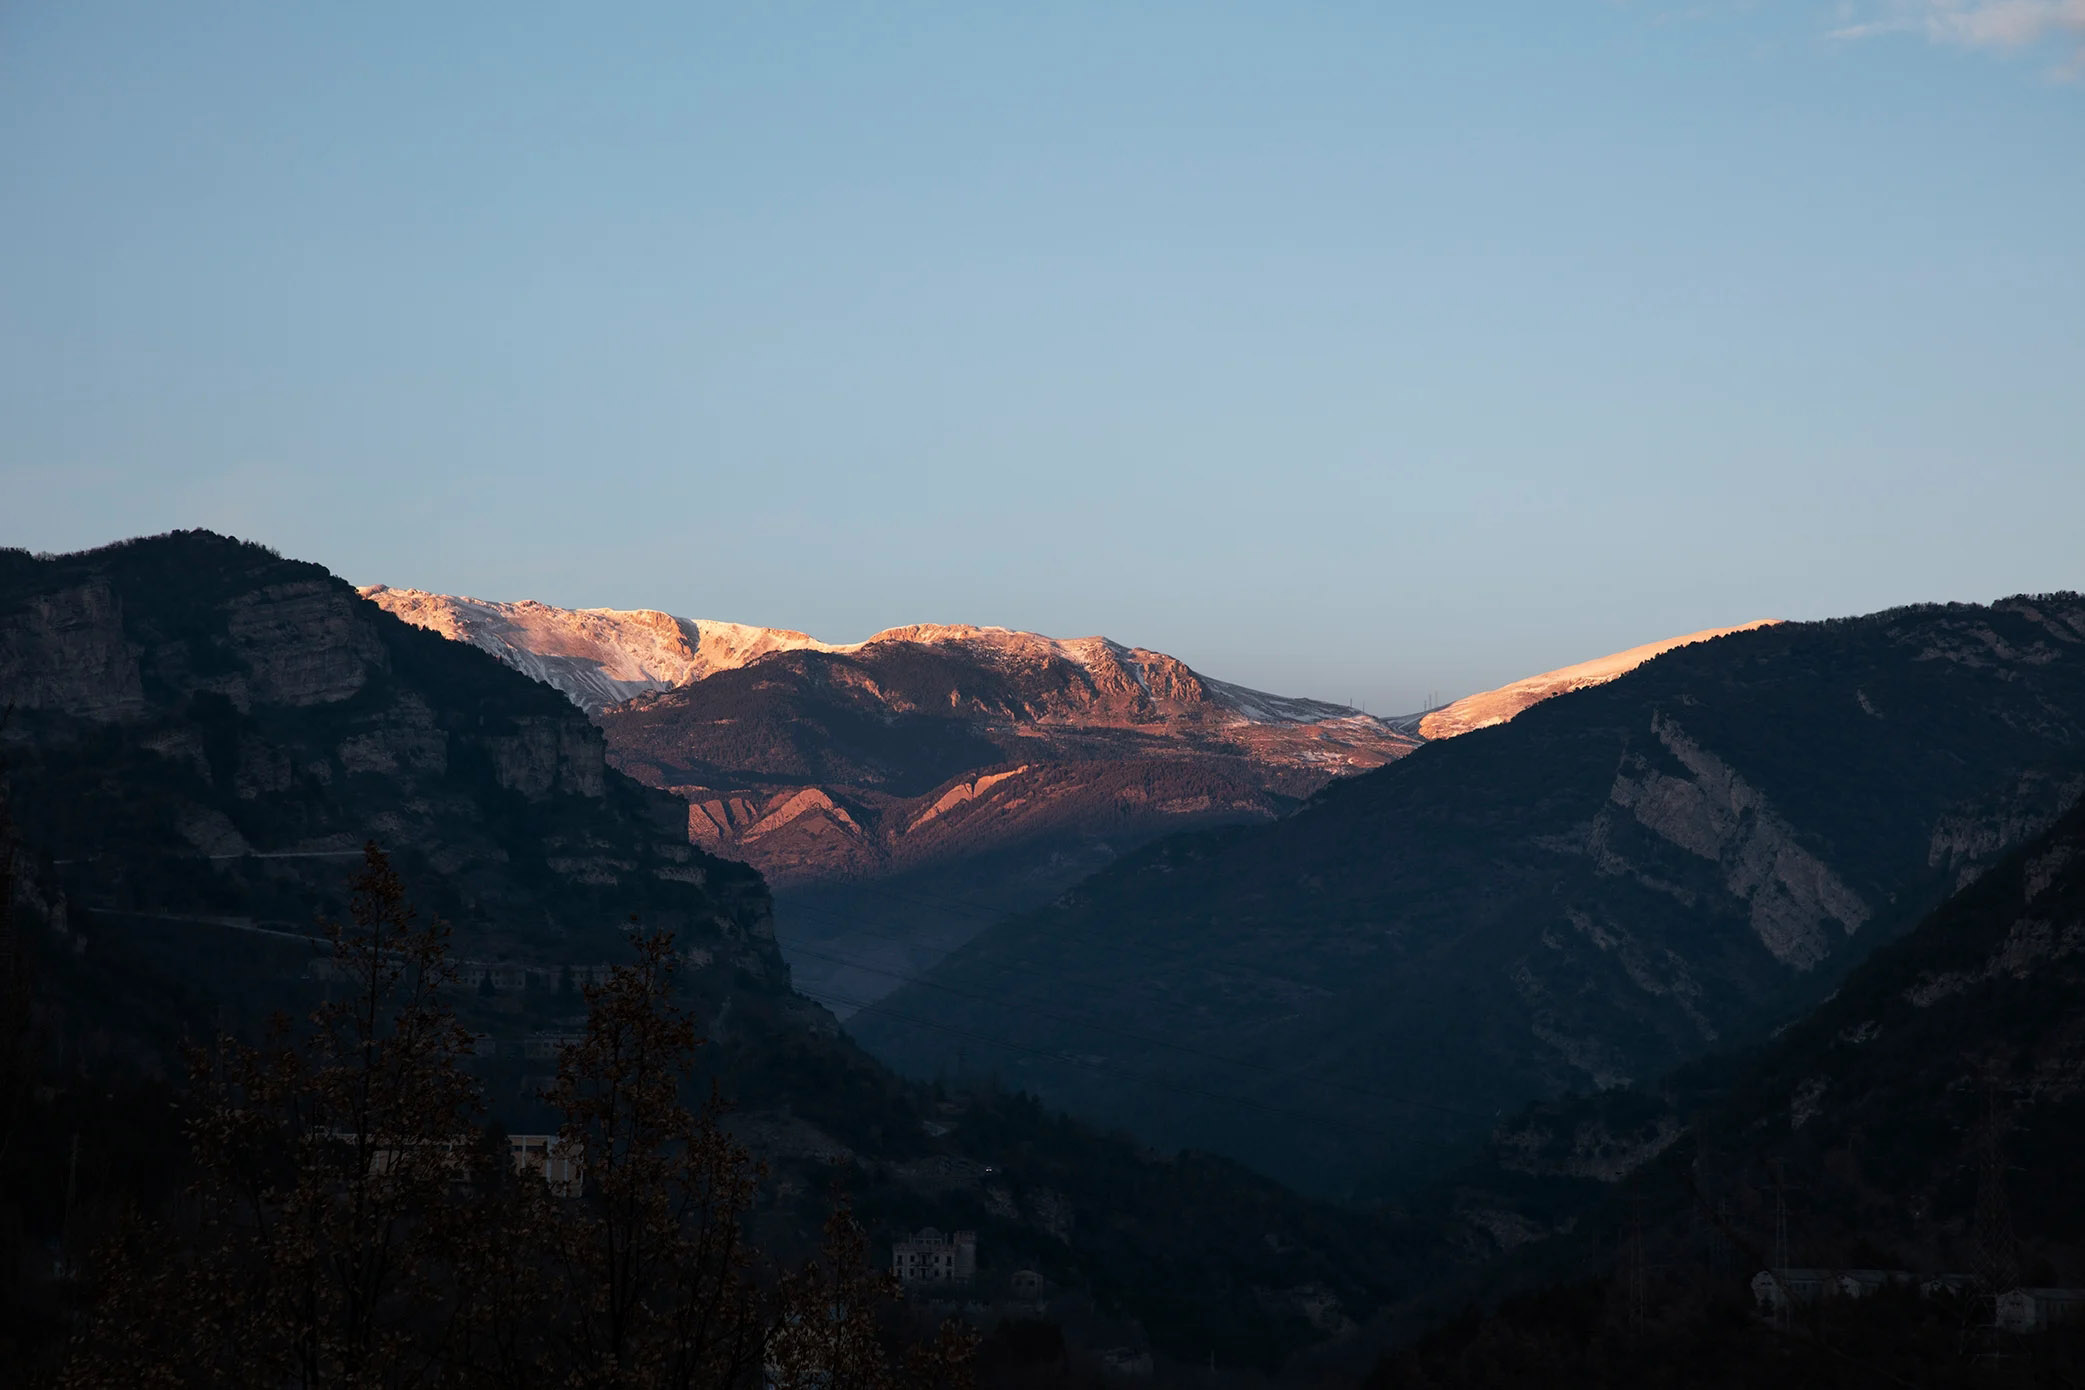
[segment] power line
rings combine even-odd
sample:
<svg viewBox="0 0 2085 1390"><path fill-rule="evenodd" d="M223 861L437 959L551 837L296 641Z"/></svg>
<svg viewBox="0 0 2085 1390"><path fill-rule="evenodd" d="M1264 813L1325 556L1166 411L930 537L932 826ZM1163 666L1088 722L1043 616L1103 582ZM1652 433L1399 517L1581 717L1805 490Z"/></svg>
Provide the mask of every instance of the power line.
<svg viewBox="0 0 2085 1390"><path fill-rule="evenodd" d="M1247 971L1214 967L1194 957L1190 951L1163 952L1146 948L1142 953L1144 960L1166 966L1185 963L1217 981L1260 987L1270 980L1288 984L1321 996L1332 996L1334 992L1319 984L1263 968ZM941 990L982 1002L1002 1011L1016 1002L1032 1008L1036 1001L1013 992L981 994L916 975L886 970L861 961L841 960L807 946L791 946L784 954L808 955L895 978L911 985ZM1306 1059L1285 1070L1262 1063L1248 1063L1204 1052L1214 1060L1234 1065L1256 1066L1298 1084L1346 1089L1391 1103L1420 1105L1447 1113L1488 1120L1497 1118L1382 1094L1300 1074L1313 1064ZM916 949L918 941L860 926L835 912L812 908L810 913L855 935L866 935ZM1165 999L1166 1006L1182 1013L1190 1007L1184 1000ZM862 1011L889 1013L880 1002L861 1006ZM1076 1026L1110 1028L1102 1024L1059 1018ZM926 968L938 971L946 955ZM1184 1045L1165 1041L1158 1045L1184 1049ZM1147 996L1140 1004L1147 1013L1152 1001ZM1110 1029L1131 1037L1139 1036L1118 1028ZM1124 951L1134 957L1137 949L1124 946ZM1008 971L993 972L1003 978Z"/></svg>
<svg viewBox="0 0 2085 1390"><path fill-rule="evenodd" d="M1195 955L1192 948L1168 949L1142 943L1125 942L1118 938L1110 941L1107 947L1119 953L1166 965L1183 964L1191 965L1216 978L1257 984L1272 980L1322 995L1335 993L1322 983L1255 966L1250 973L1211 965ZM853 931L910 946L918 946L917 940L858 926L838 912L823 908L807 908L797 905L791 911L805 912ZM987 918L981 913L971 913L974 917L985 921L986 929L1005 921L1016 920L1025 914L1008 914ZM943 961L951 959L967 945L968 940L942 956ZM923 902L927 900L900 893L890 893L902 900ZM937 910L958 911L950 908Z"/></svg>
<svg viewBox="0 0 2085 1390"><path fill-rule="evenodd" d="M818 958L981 1002L1003 1011L1017 1004L1035 1013L1073 1026L1101 1029L1228 1065L1253 1067L1296 1083L1346 1091L1380 1102L1414 1107L1487 1123L1497 1118L1496 1113L1484 1115L1405 1096L1398 1096L1299 1074L1311 1064L1306 1061L1289 1068L1249 1062L1113 1026L1053 1014L1016 994L987 994L833 955L807 946L793 946L787 953ZM1189 964L1213 979L1260 986L1271 980L1295 986L1321 996L1334 993L1323 985L1272 970L1258 969L1248 972L1211 966L1187 951L1139 947L1118 940L1111 944L1125 954L1165 965ZM862 926L834 911L811 907L808 914L850 932L917 948L918 941ZM889 1008L879 1001L854 1005L864 1012L896 1017ZM935 905L924 896L892 891L885 896ZM1167 1000L1169 1007L1185 1009L1181 1001ZM929 970L940 969L938 960Z"/></svg>
<svg viewBox="0 0 2085 1390"><path fill-rule="evenodd" d="M1378 1138L1399 1137L1391 1131L1357 1122L1328 1117L1163 1080L1069 1054L1035 1047L937 1021L893 1013L889 1016L911 1025L934 1029L1007 1050L1024 1053L1132 1081L1143 1086L1331 1128L1344 1129ZM799 991L818 1002L863 1007L862 1001L826 991Z"/></svg>

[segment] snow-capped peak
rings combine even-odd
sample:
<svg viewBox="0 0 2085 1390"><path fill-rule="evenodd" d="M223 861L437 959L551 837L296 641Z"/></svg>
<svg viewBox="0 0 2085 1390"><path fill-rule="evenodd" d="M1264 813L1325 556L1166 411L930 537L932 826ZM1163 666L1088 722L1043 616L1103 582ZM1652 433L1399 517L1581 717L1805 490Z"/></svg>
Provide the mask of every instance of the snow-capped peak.
<svg viewBox="0 0 2085 1390"><path fill-rule="evenodd" d="M993 665L1062 661L1077 666L1100 684L1128 681L1154 700L1213 705L1240 722L1255 724L1310 724L1365 716L1347 706L1275 695L1202 676L1169 655L1096 636L1066 639L1000 627L963 624L917 624L888 628L856 643L827 643L802 632L707 619L685 619L658 610L562 609L530 600L504 602L371 585L359 592L401 619L477 646L536 679L555 686L591 714L640 694L682 686L783 651L858 653L889 642L958 647Z"/></svg>

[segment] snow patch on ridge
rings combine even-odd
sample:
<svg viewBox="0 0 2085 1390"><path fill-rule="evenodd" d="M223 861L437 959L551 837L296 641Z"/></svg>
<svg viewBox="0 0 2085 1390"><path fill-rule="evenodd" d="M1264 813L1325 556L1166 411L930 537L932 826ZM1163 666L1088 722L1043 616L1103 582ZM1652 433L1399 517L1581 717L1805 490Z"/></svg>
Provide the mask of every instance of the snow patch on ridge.
<svg viewBox="0 0 2085 1390"><path fill-rule="evenodd" d="M722 670L735 669L772 652L799 649L838 650L803 633L705 619L689 620L655 610L562 609L530 600L510 603L371 585L358 592L401 619L480 648L535 679L557 688L590 714L642 693L680 686Z"/></svg>
<svg viewBox="0 0 2085 1390"><path fill-rule="evenodd" d="M1427 713L1417 720L1417 733L1429 740L1447 738L1510 721L1528 708L1549 698L1611 681L1667 651L1722 636L1778 624L1781 620L1765 619L1730 627L1704 630L1659 641L1519 680L1494 690L1474 694Z"/></svg>

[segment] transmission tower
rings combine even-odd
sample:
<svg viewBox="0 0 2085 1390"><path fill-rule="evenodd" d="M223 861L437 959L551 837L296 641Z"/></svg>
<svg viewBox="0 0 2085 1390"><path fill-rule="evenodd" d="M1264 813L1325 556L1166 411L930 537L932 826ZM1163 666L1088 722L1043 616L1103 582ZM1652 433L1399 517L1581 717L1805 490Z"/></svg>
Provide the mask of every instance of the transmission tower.
<svg viewBox="0 0 2085 1390"><path fill-rule="evenodd" d="M1707 1269L1719 1272L1728 1265L1733 1252L1724 1230L1728 1228L1730 1219L1729 1200L1712 1160L1713 1156L1707 1141L1698 1141L1693 1159L1693 1188L1697 1198L1693 1213L1693 1224L1701 1244L1701 1256ZM1713 1188L1718 1194L1713 1207L1709 1206L1706 1194Z"/></svg>
<svg viewBox="0 0 2085 1390"><path fill-rule="evenodd" d="M1979 1143L1980 1174L1974 1218L1973 1239L1974 1274L1983 1293L1992 1298L2019 1285L2018 1251L2006 1187L2003 1142L2005 1119L2000 1108L1998 1087L1994 1078L1987 1086L1987 1111Z"/></svg>
<svg viewBox="0 0 2085 1390"><path fill-rule="evenodd" d="M1784 1163L1778 1159L1773 1162L1775 1189L1775 1230L1772 1267L1778 1290L1775 1323L1784 1332L1790 1329L1792 1319L1793 1289L1787 1277L1791 1262L1789 1219L1786 1199L1787 1189Z"/></svg>
<svg viewBox="0 0 2085 1390"><path fill-rule="evenodd" d="M1641 1335L1647 1316L1647 1268L1641 1195L1632 1200L1631 1215L1624 1246L1626 1318L1632 1335Z"/></svg>

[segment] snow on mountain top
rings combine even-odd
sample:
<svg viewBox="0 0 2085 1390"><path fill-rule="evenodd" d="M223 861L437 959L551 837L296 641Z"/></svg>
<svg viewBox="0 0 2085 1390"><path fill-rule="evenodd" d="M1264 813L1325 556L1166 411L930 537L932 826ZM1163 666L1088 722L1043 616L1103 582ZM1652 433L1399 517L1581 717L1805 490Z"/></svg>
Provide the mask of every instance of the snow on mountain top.
<svg viewBox="0 0 2085 1390"><path fill-rule="evenodd" d="M1532 705L1560 694L1605 683L1670 650L1734 633L1774 625L1782 620L1765 619L1730 627L1704 630L1643 645L1520 680L1496 689L1468 696L1424 715L1418 722L1418 732L1428 740L1446 738L1507 722Z"/></svg>
<svg viewBox="0 0 2085 1390"><path fill-rule="evenodd" d="M684 619L656 610L562 609L530 600L509 603L373 585L359 591L401 619L482 648L536 679L554 686L591 713L646 691L666 689L744 665L768 652L798 649L835 650L803 633L734 623Z"/></svg>
<svg viewBox="0 0 2085 1390"><path fill-rule="evenodd" d="M856 653L885 642L959 646L998 661L1067 661L1101 681L1125 674L1148 693L1186 700L1207 699L1245 723L1308 724L1368 716L1338 704L1279 696L1200 676L1170 656L1098 636L1064 639L1000 627L963 624L917 624L889 628L857 643L827 643L801 632L705 619L686 619L655 610L563 609L530 600L503 602L370 585L359 592L401 619L479 647L536 679L552 684L591 714L641 693L684 685L782 651Z"/></svg>

